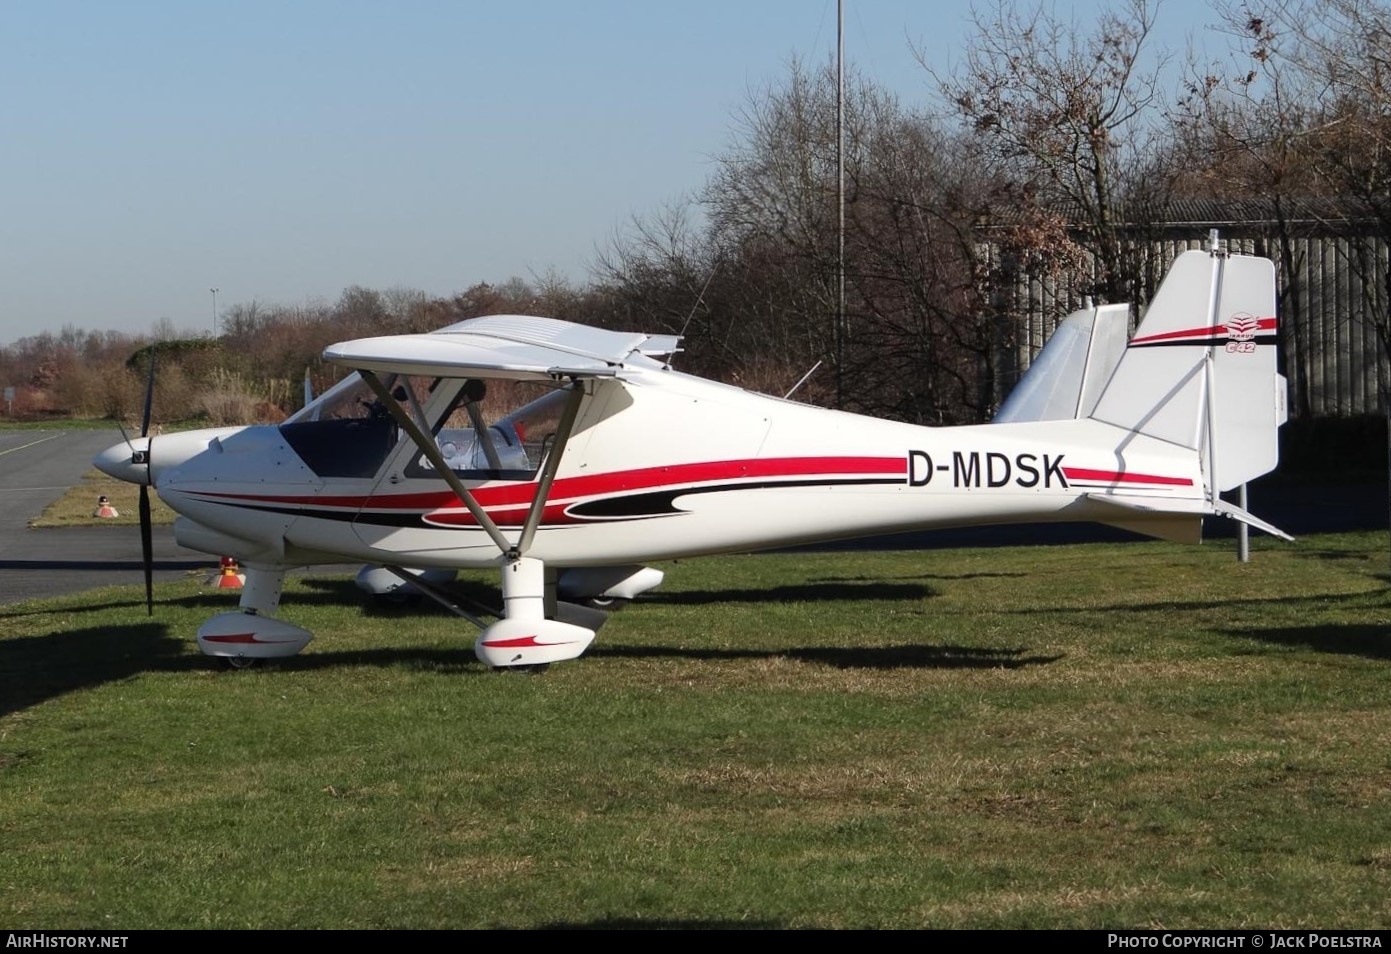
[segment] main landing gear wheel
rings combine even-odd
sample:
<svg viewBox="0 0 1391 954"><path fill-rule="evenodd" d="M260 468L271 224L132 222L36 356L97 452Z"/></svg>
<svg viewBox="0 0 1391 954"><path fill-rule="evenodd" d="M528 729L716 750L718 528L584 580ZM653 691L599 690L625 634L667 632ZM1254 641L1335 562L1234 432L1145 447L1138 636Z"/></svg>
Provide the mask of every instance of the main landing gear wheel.
<svg viewBox="0 0 1391 954"><path fill-rule="evenodd" d="M234 670L244 670L254 668L258 666L261 660L257 658L244 656L225 656L224 659L228 667Z"/></svg>
<svg viewBox="0 0 1391 954"><path fill-rule="evenodd" d="M507 672L518 673L528 675L539 675L545 673L548 669L551 663L539 663L535 664L511 666L497 666L493 667L493 672Z"/></svg>
<svg viewBox="0 0 1391 954"><path fill-rule="evenodd" d="M594 609L603 610L609 612L616 612L627 606L630 601L626 598L616 597L592 597L584 601L584 605Z"/></svg>

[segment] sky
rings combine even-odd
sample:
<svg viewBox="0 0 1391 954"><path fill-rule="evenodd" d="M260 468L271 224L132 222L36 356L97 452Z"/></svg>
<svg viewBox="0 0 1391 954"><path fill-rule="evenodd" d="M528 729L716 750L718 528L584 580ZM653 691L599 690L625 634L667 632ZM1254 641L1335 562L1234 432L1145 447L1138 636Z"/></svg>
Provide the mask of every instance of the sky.
<svg viewBox="0 0 1391 954"><path fill-rule="evenodd" d="M737 136L737 113L758 90L780 84L793 57L815 64L835 61L838 0L273 0L86 0L0 0L0 346L65 327L146 335L162 323L189 334L212 333L218 316L237 304L289 306L334 302L347 286L413 289L444 298L478 283L558 277L584 285L599 253L632 222L691 199ZM846 65L913 105L931 97L933 85L918 56L949 71L969 34L969 4L928 0L842 0ZM1203 0L1159 0L1157 39L1175 50L1211 15ZM1083 24L1113 2L1057 0L1052 9Z"/></svg>

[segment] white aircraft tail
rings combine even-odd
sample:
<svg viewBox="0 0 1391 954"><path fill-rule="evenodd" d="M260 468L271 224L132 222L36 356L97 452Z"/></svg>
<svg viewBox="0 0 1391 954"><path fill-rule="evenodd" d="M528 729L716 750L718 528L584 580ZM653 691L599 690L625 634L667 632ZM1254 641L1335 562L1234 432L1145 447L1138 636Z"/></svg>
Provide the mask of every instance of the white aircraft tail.
<svg viewBox="0 0 1391 954"><path fill-rule="evenodd" d="M1278 428L1287 420L1286 383L1276 366L1276 292L1274 266L1269 259L1190 250L1177 257L1089 416L1200 452L1209 491L1213 497L1271 471L1278 462Z"/></svg>
<svg viewBox="0 0 1391 954"><path fill-rule="evenodd" d="M1090 418L1192 450L1200 458L1206 499L1182 505L1171 499L1098 494L1095 501L1117 508L1116 525L1171 539L1194 540L1200 537L1201 515L1224 515L1282 537L1288 535L1222 499L1220 495L1272 470L1278 462L1278 429L1286 421L1286 383L1276 364L1276 289L1273 263L1267 259L1193 250L1178 256L1158 290L1135 335L1125 341L1128 305L1111 305L1075 312L1064 320L995 417L996 423Z"/></svg>
<svg viewBox="0 0 1391 954"><path fill-rule="evenodd" d="M1289 536L1223 499L1220 495L1272 470L1279 461L1278 429L1287 419L1286 382L1276 364L1276 292L1274 266L1269 259L1190 250L1176 258L1088 417L1196 451L1204 474L1205 512L1229 517L1282 537Z"/></svg>

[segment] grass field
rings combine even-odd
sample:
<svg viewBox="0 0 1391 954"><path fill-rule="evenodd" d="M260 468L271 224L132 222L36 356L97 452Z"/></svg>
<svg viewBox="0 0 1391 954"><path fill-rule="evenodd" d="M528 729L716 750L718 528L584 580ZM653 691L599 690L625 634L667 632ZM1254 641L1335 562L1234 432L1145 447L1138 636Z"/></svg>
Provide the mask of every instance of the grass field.
<svg viewBox="0 0 1391 954"><path fill-rule="evenodd" d="M93 468L83 476L82 480L45 508L43 513L29 522L30 527L39 528L92 525L102 523L139 526L139 486L107 476ZM149 495L152 525L172 525L175 514L159 497L156 492ZM106 497L119 515L114 518L96 518L94 505L102 495Z"/></svg>
<svg viewBox="0 0 1391 954"><path fill-rule="evenodd" d="M281 614L318 634L302 656L266 668L232 672L199 655L191 637L199 622L236 601L198 579L158 588L154 618L146 616L142 590L112 589L0 609L0 925L15 928L806 928L1391 927L1391 621L1385 533L1311 537L1290 545L1258 536L1245 565L1223 544L1189 548L1156 542L950 551L776 554L665 563L667 582L644 601L612 616L587 656L537 676L487 671L471 656L472 628L432 607L364 607L349 578L297 578L289 586Z"/></svg>

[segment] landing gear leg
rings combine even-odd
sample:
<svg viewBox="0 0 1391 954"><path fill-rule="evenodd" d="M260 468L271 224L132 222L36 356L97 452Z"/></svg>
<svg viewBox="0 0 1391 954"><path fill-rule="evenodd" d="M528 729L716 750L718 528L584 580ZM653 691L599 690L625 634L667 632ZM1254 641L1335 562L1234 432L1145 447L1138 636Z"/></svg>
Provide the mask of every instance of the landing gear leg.
<svg viewBox="0 0 1391 954"><path fill-rule="evenodd" d="M586 650L595 637L594 630L547 618L547 574L542 561L525 557L513 557L502 566L502 591L504 603L504 618L486 628L475 642L475 655L484 663L493 667L534 671L553 662L576 658Z"/></svg>
<svg viewBox="0 0 1391 954"><path fill-rule="evenodd" d="M239 603L240 611L218 614L198 628L197 639L200 650L205 654L224 659L231 668L249 668L262 659L287 657L298 653L313 637L309 631L275 618L283 588L285 568L246 565L246 576Z"/></svg>
<svg viewBox="0 0 1391 954"><path fill-rule="evenodd" d="M243 613L268 616L275 616L282 596L285 572L284 568L270 568L254 565L246 566L246 577L240 597L239 606Z"/></svg>

